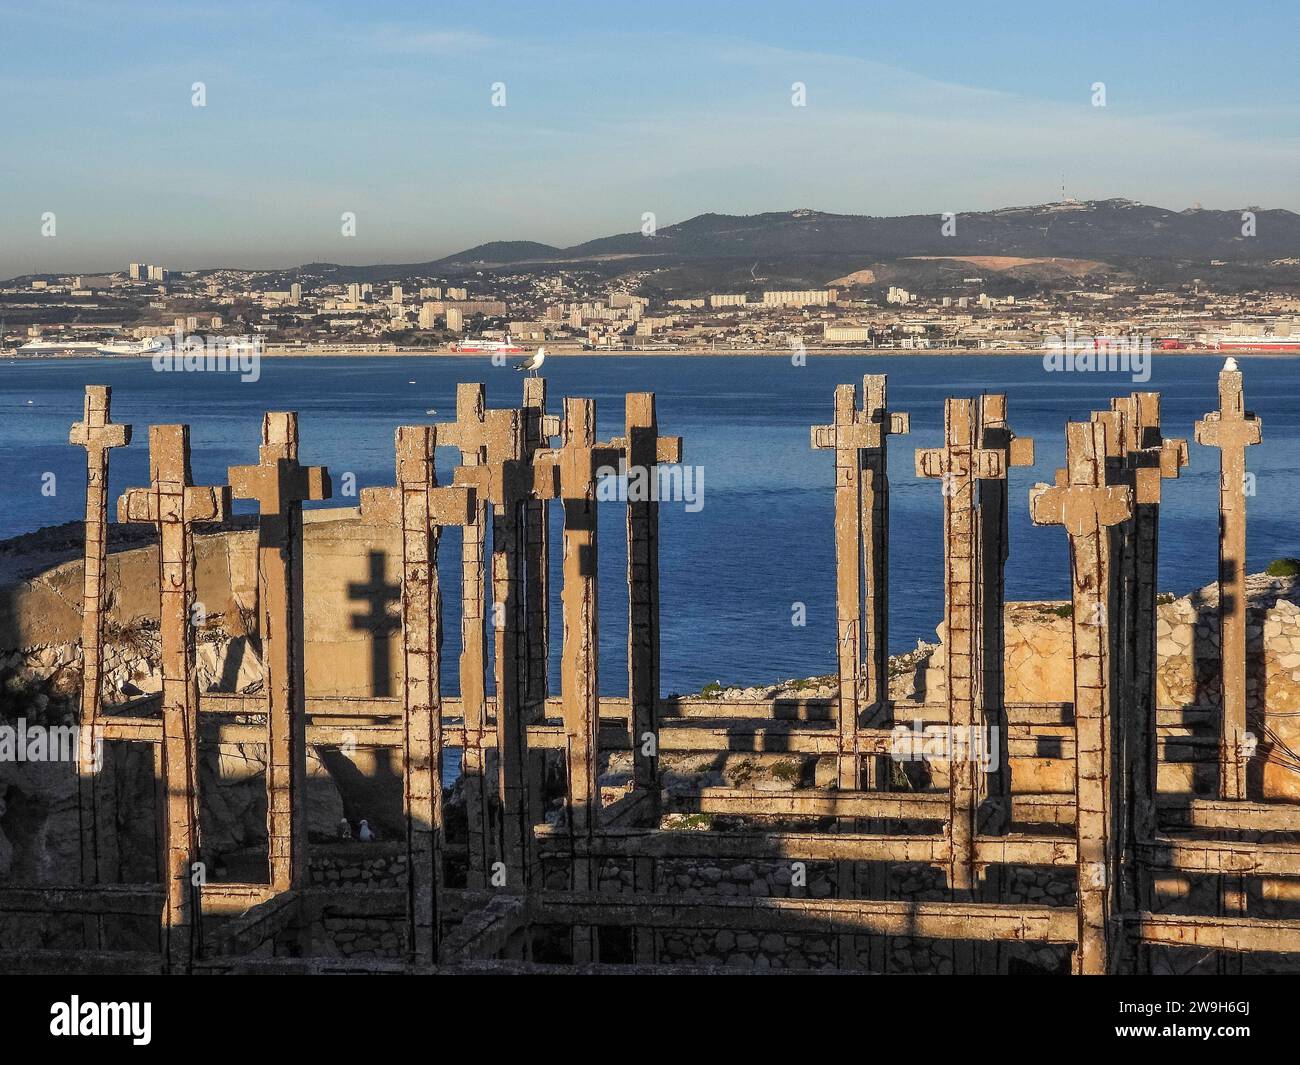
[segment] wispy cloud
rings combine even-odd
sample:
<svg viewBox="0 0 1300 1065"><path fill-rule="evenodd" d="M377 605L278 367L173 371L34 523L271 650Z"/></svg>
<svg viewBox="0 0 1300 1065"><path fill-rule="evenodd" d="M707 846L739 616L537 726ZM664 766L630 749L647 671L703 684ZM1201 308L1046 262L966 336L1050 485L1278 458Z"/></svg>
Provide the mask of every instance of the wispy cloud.
<svg viewBox="0 0 1300 1065"><path fill-rule="evenodd" d="M504 44L501 39L473 31L457 30L423 30L394 25L376 27L371 39L377 50L398 54L423 54L443 56L456 55L474 52Z"/></svg>

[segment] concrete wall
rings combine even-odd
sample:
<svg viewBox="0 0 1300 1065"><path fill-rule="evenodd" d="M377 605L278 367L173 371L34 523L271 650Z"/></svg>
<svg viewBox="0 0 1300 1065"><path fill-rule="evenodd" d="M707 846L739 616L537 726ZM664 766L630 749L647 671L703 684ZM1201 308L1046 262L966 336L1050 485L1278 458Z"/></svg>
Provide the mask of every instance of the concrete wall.
<svg viewBox="0 0 1300 1065"><path fill-rule="evenodd" d="M400 677L400 539L395 530L363 526L354 508L310 511L305 517L304 588L307 690L310 695L363 696L398 693ZM76 643L80 640L82 569L80 558L5 582L0 572L0 650L13 650ZM200 534L195 537L197 595L211 621L233 635L244 635L245 623L255 623L257 602L256 533L252 528L231 532ZM108 558L107 586L113 591L107 621L111 643L114 630L128 630L158 616L157 550L150 538L132 537L146 545L113 549ZM41 558L34 542L29 550L33 560Z"/></svg>

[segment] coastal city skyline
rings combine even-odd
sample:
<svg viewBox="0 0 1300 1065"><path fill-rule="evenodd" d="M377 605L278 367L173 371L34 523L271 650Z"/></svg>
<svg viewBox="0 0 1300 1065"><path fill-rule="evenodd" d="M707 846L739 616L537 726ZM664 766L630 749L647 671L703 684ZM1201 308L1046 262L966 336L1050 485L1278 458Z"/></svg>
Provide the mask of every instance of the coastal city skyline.
<svg viewBox="0 0 1300 1065"><path fill-rule="evenodd" d="M914 981L871 981L873 1005L968 1053L992 1030L1007 1051L1140 1039L1248 1040L1285 1020L1284 986L1234 977L1300 974L1300 402L1300 76L1291 57L1300 8L1271 2L791 4L782 0L445 4L289 0L0 0L0 711L0 975L20 977L7 1015L20 1038L102 1038L192 1052L202 1017L231 1017L244 1040L284 1041L288 1000L207 981L201 1006L169 975L439 975L437 1006L413 983L326 984L326 1023L298 1024L294 1040L340 1052L351 1029L437 1027L441 1010L490 1049L505 1005L460 1009L458 975L839 975L1019 976L927 1023L936 1010ZM1057 976L1210 976L1194 984L1078 981L1064 1011Z"/></svg>
<svg viewBox="0 0 1300 1065"><path fill-rule="evenodd" d="M1009 4L992 16L943 3L917 14L833 5L801 19L777 3L705 10L669 3L644 25L598 5L433 15L415 5L394 5L370 18L337 4L206 7L57 3L33 9L0 4L13 46L1 81L9 154L0 218L0 277L67 271L102 272L141 258L179 269L284 267L315 261L355 264L422 262L493 240L531 240L562 246L638 228L646 211L665 225L708 212L743 214L799 208L878 216L988 210L1009 205L1124 196L1170 208L1300 208L1291 175L1300 159L1300 92L1279 48L1287 11L1188 5L1175 18L1102 3L1071 14ZM356 218L352 237L341 233L344 212ZM1222 23L1222 33L1206 33L1205 17ZM48 64L57 43L61 70Z"/></svg>
<svg viewBox="0 0 1300 1065"><path fill-rule="evenodd" d="M567 249L521 241L482 245L442 261L353 267L316 262L284 270L180 270L168 263L133 261L109 272L21 278L0 283L0 354L22 357L149 356L156 361L196 346L256 361L266 354L489 354L496 362L548 344L553 353L688 352L847 353L896 350L1075 353L1108 351L1137 384L1147 381L1152 351L1300 352L1300 301L1296 277L1300 216L1284 211L1167 211L1126 200L1081 201L1070 198L1057 203L938 218L873 219L800 210L745 217L707 215L658 230L651 215L642 231L609 236Z"/></svg>

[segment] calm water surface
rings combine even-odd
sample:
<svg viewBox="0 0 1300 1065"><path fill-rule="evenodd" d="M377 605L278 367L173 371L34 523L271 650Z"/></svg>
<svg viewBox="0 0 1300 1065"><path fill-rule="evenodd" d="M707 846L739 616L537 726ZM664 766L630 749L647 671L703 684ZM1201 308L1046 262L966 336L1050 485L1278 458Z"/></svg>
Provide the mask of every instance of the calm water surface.
<svg viewBox="0 0 1300 1065"><path fill-rule="evenodd" d="M1178 356L1154 359L1151 381L1134 385L1125 374L1049 373L1032 357L813 357L801 368L780 357L610 357L556 358L546 365L553 412L565 394L595 398L601 436L621 434L625 391L656 391L661 432L683 436L685 461L703 468L704 508L691 514L678 502L661 507L663 691L690 692L713 680L751 684L834 669L833 456L809 447L809 425L830 422L833 388L869 373L888 373L891 408L911 412L912 435L891 440L891 649L898 652L932 636L941 615L941 503L939 483L915 478L913 450L940 444L945 396L1007 391L1012 427L1037 442L1037 466L1010 471L1012 546L1006 581L1012 599L1063 598L1069 594L1065 536L1060 528L1033 528L1026 497L1032 483L1050 480L1064 456L1063 425L1136 388L1161 392L1166 435L1191 437L1193 422L1216 405L1217 357ZM299 411L302 461L331 467L337 492L342 472L354 472L358 487L392 484L394 427L452 417L457 382L483 381L491 407L519 402L520 376L477 357L264 359L259 381L244 384L233 374L156 373L147 360L0 362L0 538L82 517L84 453L66 444L69 424L80 417L84 384L112 385L115 419L136 425L136 443L112 456L110 497L147 480L147 423L189 422L196 482L221 484L229 465L256 461L261 413L269 408ZM1264 421L1264 443L1247 456L1259 482L1250 506L1249 565L1257 570L1279 556L1300 555L1294 520L1300 487L1296 466L1300 419L1295 358L1242 358L1248 404ZM1218 452L1191 444L1191 464L1179 482L1165 483L1160 588L1180 594L1215 579ZM601 687L608 695L626 691L626 603L623 513L610 504L600 521ZM443 577L449 619L459 590L457 534L444 532ZM456 453L440 450L440 478L449 480ZM794 603L806 604L806 626L791 625ZM47 471L58 478L53 498L40 490ZM454 655L459 633L453 623L444 650ZM559 642L558 578L552 631Z"/></svg>

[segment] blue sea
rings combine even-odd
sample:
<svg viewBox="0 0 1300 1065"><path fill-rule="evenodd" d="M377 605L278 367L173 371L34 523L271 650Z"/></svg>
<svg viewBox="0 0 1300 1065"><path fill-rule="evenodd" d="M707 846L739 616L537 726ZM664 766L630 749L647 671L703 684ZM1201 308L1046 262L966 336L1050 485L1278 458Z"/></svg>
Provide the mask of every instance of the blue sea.
<svg viewBox="0 0 1300 1065"><path fill-rule="evenodd" d="M703 470L703 506L692 512L681 502L661 506L662 691L693 692L710 681L751 685L834 670L833 455L810 449L809 426L831 421L833 388L871 373L888 373L890 406L911 415L912 434L891 439L890 646L897 653L934 636L942 599L940 485L914 476L914 448L940 445L944 397L1006 391L1013 429L1037 441L1037 465L1011 472L1011 548L1006 587L1011 599L1065 598L1069 591L1064 531L1031 526L1026 498L1034 481L1050 481L1064 454L1064 425L1135 389L1161 392L1165 435L1192 437L1193 422L1217 405L1218 357L1155 357L1149 382L1134 384L1127 374L1047 372L1037 357L965 356L811 357L801 367L782 357L593 356L551 359L546 366L553 413L565 394L594 398L601 437L622 434L624 392L649 390L657 393L660 431L684 438L684 461ZM265 358L257 382L242 382L236 374L155 372L148 360L0 361L0 538L82 517L85 453L67 444L68 425L80 417L85 383L112 385L114 419L136 425L135 443L112 455L110 496L147 481L147 423L189 422L196 483L222 483L229 465L256 461L261 413L268 409L299 411L302 462L330 466L337 492L343 472L352 472L358 487L393 483L393 431L398 425L453 419L457 382L484 381L490 406L510 407L520 400L520 375L478 357ZM1258 488L1249 503L1249 566L1256 571L1276 557L1300 555L1297 532L1300 366L1292 358L1241 358L1248 404L1263 420L1264 443L1247 454ZM1160 588L1180 595L1216 579L1218 452L1190 444L1191 464L1178 482L1165 482ZM623 510L606 505L599 528L601 689L609 695L626 691L626 602ZM457 536L444 532L443 586L452 623L459 589ZM440 450L440 479L449 482L456 452ZM444 652L456 653L459 625L450 623ZM557 575L553 628L557 655L560 634ZM806 626L791 624L796 603L806 607ZM55 495L42 494L47 472L55 474ZM551 511L558 544L559 507Z"/></svg>

